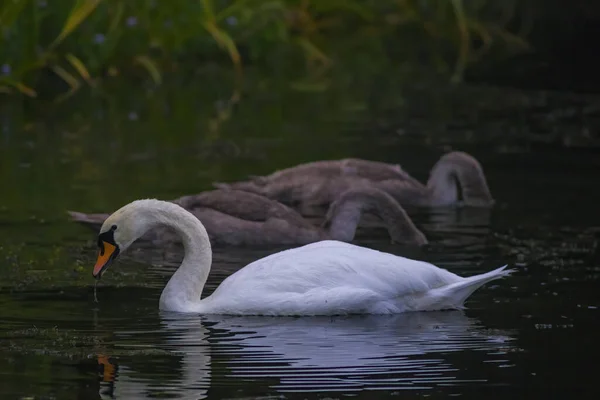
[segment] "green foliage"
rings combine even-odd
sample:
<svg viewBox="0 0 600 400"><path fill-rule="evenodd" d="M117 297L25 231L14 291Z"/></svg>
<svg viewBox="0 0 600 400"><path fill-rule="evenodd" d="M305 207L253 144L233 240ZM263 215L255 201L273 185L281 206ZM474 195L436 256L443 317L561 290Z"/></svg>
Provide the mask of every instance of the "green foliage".
<svg viewBox="0 0 600 400"><path fill-rule="evenodd" d="M53 2L46 0L5 0L0 5L0 91L36 96L44 76L50 71L66 83L68 90L60 99L70 96L85 83L93 85L105 77L143 72L156 84L160 84L165 73L197 68L200 63L229 61L233 64L236 78L241 82L245 64L256 64L275 73L290 73L296 77L304 75L321 76L361 59L368 59L370 63L385 62L391 57L402 63L422 59L456 80L460 79L466 66L488 52L496 43L523 50L527 45L523 39L505 28L519 10L517 1L492 2L483 0L184 0L81 0Z"/></svg>

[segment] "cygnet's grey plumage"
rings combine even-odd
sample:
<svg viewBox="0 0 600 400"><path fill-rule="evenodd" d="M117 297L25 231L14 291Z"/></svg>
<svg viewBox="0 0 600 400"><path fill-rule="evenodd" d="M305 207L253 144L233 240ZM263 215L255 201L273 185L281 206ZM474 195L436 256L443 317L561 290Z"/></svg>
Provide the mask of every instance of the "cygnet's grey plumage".
<svg viewBox="0 0 600 400"><path fill-rule="evenodd" d="M270 175L253 178L247 181L228 183L216 183L215 186L224 189L244 190L262 195L289 205L311 206L328 205L342 192L353 187L370 185L389 194L402 205L431 207L453 205L484 207L491 207L494 203L481 165L474 157L464 152L455 151L443 155L432 168L426 185L413 178L398 165L359 159L351 159L320 161L304 164L278 171Z"/></svg>
<svg viewBox="0 0 600 400"><path fill-rule="evenodd" d="M321 227L312 224L291 208L264 196L241 190L215 190L182 197L173 201L195 215L205 226L212 244L247 246L255 246L273 244L288 245L309 243L327 239L332 239L349 242L353 240L359 220L364 212L369 212L378 216L383 220L393 241L400 243L422 245L427 243L425 236L415 226L401 206L386 193L374 188L357 186L339 195L331 206L326 220ZM179 242L178 236L167 227L159 227L146 233L141 239L157 245ZM91 214L69 211L71 218L96 230L100 227L109 214Z"/></svg>

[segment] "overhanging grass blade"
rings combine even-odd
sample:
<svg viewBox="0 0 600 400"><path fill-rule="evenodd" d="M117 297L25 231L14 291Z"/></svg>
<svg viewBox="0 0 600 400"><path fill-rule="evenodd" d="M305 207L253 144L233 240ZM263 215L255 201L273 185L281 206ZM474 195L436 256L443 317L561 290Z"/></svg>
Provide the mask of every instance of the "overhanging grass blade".
<svg viewBox="0 0 600 400"><path fill-rule="evenodd" d="M107 32L110 34L114 32L117 29L120 22L122 18L124 11L124 3L120 2L117 6L117 10L112 18L111 18L109 27Z"/></svg>
<svg viewBox="0 0 600 400"><path fill-rule="evenodd" d="M215 22L215 15L212 3L212 0L201 0L201 1L203 8L205 17L205 21Z"/></svg>
<svg viewBox="0 0 600 400"><path fill-rule="evenodd" d="M73 7L60 33L50 47L54 47L60 43L80 25L95 9L102 0L78 0Z"/></svg>
<svg viewBox="0 0 600 400"><path fill-rule="evenodd" d="M231 37L228 33L218 28L214 23L210 22L206 22L204 26L211 35L219 45L225 48L228 52L232 61L236 67L236 68L241 69L241 58L239 52L235 43Z"/></svg>
<svg viewBox="0 0 600 400"><path fill-rule="evenodd" d="M80 60L75 56L74 55L69 53L65 56L67 60L77 71L82 78L89 84L91 84L91 78L89 73L87 69L81 60Z"/></svg>
<svg viewBox="0 0 600 400"><path fill-rule="evenodd" d="M33 98L37 97L37 92L33 89L22 83L6 77L4 77L0 80L3 82L7 85L15 88L16 89L21 93L25 95Z"/></svg>
<svg viewBox="0 0 600 400"><path fill-rule="evenodd" d="M80 84L78 80L74 76L58 65L54 65L51 69L60 77L70 86L71 90L76 90L79 88Z"/></svg>
<svg viewBox="0 0 600 400"><path fill-rule="evenodd" d="M460 38L459 53L455 65L454 73L451 80L456 83L461 81L469 58L470 46L470 34L462 0L452 0L451 3L453 7L455 15Z"/></svg>
<svg viewBox="0 0 600 400"><path fill-rule="evenodd" d="M331 64L331 61L316 45L306 38L297 38L297 42L304 50L309 57L319 60L322 63L327 66Z"/></svg>
<svg viewBox="0 0 600 400"><path fill-rule="evenodd" d="M135 57L135 61L145 68L153 80L158 86L162 81L162 77L158 67L157 67L156 63L147 56L143 55L138 55L140 56Z"/></svg>

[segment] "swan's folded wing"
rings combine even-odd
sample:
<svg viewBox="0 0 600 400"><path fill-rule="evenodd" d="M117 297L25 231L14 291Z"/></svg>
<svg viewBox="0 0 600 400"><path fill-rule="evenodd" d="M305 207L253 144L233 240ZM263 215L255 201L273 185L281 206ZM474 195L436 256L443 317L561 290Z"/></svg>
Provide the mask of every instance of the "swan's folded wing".
<svg viewBox="0 0 600 400"><path fill-rule="evenodd" d="M342 171L344 175L353 175L375 181L379 181L391 179L396 179L410 181L415 180L409 174L400 167L400 165L368 160L350 158L343 160Z"/></svg>
<svg viewBox="0 0 600 400"><path fill-rule="evenodd" d="M332 177L341 175L344 160L322 160L301 164L288 168L277 171L265 177L263 182L265 181L269 184L273 184L293 181L303 180L310 177Z"/></svg>
<svg viewBox="0 0 600 400"><path fill-rule="evenodd" d="M311 227L310 223L302 218L296 211L276 201L260 195L240 190L214 190L180 198L174 202L193 212L194 209L204 208L211 209L218 212L247 221L264 222L270 219L276 218L285 220L294 226L303 227Z"/></svg>
<svg viewBox="0 0 600 400"><path fill-rule="evenodd" d="M336 241L323 241L294 249L284 251L255 261L224 280L214 293L214 297L238 304L246 303L246 307L265 308L265 303L275 306L274 302L280 302L279 307L303 307L302 302L313 306L329 308L333 304L366 304L425 292L433 288L459 281L461 277L427 263L408 259L377 251Z"/></svg>

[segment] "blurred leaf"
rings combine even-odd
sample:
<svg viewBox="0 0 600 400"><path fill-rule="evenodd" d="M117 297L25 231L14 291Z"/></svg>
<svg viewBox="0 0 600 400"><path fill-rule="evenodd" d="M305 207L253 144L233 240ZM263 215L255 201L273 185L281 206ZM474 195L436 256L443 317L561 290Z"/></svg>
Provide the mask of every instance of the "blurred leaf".
<svg viewBox="0 0 600 400"><path fill-rule="evenodd" d="M51 48L56 46L77 28L94 10L102 0L77 0L70 13L63 27L61 32L51 45Z"/></svg>
<svg viewBox="0 0 600 400"><path fill-rule="evenodd" d="M71 90L75 90L79 88L80 84L78 80L74 76L58 65L54 65L51 69L60 77L70 86Z"/></svg>
<svg viewBox="0 0 600 400"><path fill-rule="evenodd" d="M221 21L235 14L240 11L245 11L247 4L252 0L239 0L235 1L230 5L217 13L213 18L217 21ZM263 1L266 3L268 1Z"/></svg>
<svg viewBox="0 0 600 400"><path fill-rule="evenodd" d="M455 66L455 70L451 79L453 82L457 82L461 81L468 61L471 43L470 32L467 24L467 20L464 9L462 0L451 0L455 15L460 36L459 53Z"/></svg>
<svg viewBox="0 0 600 400"><path fill-rule="evenodd" d="M203 25L219 45L225 48L228 52L232 61L237 68L241 68L241 58L236 45L234 41L228 33L223 30L219 29L213 22L208 22Z"/></svg>
<svg viewBox="0 0 600 400"><path fill-rule="evenodd" d="M203 7L205 16L203 25L216 42L227 50L232 61L238 73L241 71L241 58L235 42L228 33L217 26L213 5L211 0L201 0Z"/></svg>
<svg viewBox="0 0 600 400"><path fill-rule="evenodd" d="M37 97L37 92L33 89L20 82L14 80L3 76L2 81L8 85L13 87L19 91L21 93L30 97Z"/></svg>
<svg viewBox="0 0 600 400"><path fill-rule="evenodd" d="M330 83L329 81L315 82L304 82L298 81L296 82L291 82L290 87L294 90L304 92L322 92L328 89Z"/></svg>
<svg viewBox="0 0 600 400"><path fill-rule="evenodd" d="M107 70L107 72L108 76L115 77L119 75L119 70L114 66L109 66Z"/></svg>
<svg viewBox="0 0 600 400"><path fill-rule="evenodd" d="M524 39L501 28L494 25L490 25L489 30L495 33L500 37L507 43L525 50L529 50L532 46Z"/></svg>
<svg viewBox="0 0 600 400"><path fill-rule="evenodd" d="M162 77L160 72L156 64L148 57L144 55L140 55L135 57L135 61L144 67L147 71L155 83L156 84L160 84L162 81Z"/></svg>
<svg viewBox="0 0 600 400"><path fill-rule="evenodd" d="M67 61L76 69L79 74L84 80L90 84L91 84L91 78L89 73L87 69L83 63L75 56L74 55L69 53L66 56Z"/></svg>
<svg viewBox="0 0 600 400"><path fill-rule="evenodd" d="M116 12L115 12L113 17L110 20L110 24L108 29L107 34L110 34L114 32L118 27L123 15L125 6L123 2L119 2L117 6Z"/></svg>
<svg viewBox="0 0 600 400"><path fill-rule="evenodd" d="M302 47L309 57L316 59L320 61L325 65L330 65L331 61L316 45L306 38L298 38L297 40L298 44Z"/></svg>
<svg viewBox="0 0 600 400"><path fill-rule="evenodd" d="M28 2L28 0L17 0L11 1L5 0L0 8L0 26L6 28L12 26L21 12Z"/></svg>
<svg viewBox="0 0 600 400"><path fill-rule="evenodd" d="M25 82L34 87L40 69L52 66L64 58L69 63L54 71L73 88L87 82L92 85L96 71L106 71L110 75L129 70L121 67L133 61L146 70L156 84L163 83L163 66L150 56L158 55L165 65L189 66L188 60L205 59L209 56L214 42L227 52L235 68L237 88L233 100L239 98L243 59L240 54L241 48L259 67L298 75L287 68L303 68L288 63L301 57L324 71L339 59L336 65L340 73L362 73L351 69L353 65L362 65L369 69L389 62L381 49L392 42L397 49L393 53L404 64L419 63L422 51L427 53L428 67L445 64L442 73L459 80L468 64L477 60L498 42L504 46L494 46L494 50L509 52L527 50L529 45L507 21L534 19L537 14L523 11L517 0L508 0L502 4L485 0L368 0L175 0L171 1L129 0L87 0L53 1L44 7L35 0L0 0L0 36L4 41L0 50L0 65L5 64L15 82L9 83L1 74L0 83L15 92L34 94L33 89L25 86L18 90L16 82ZM69 40L67 49L60 44L73 35L79 40ZM47 32L59 33L54 37L47 37Z"/></svg>
<svg viewBox="0 0 600 400"><path fill-rule="evenodd" d="M482 47L478 50L478 54L482 54L487 51L488 51L492 44L493 39L488 29L482 24L476 21L469 19L468 22L471 29L478 35L482 42Z"/></svg>
<svg viewBox="0 0 600 400"><path fill-rule="evenodd" d="M56 97L54 100L55 103L60 103L67 99L77 92L81 85L77 79L71 74L61 67L57 65L50 68L59 76L69 85L70 89L66 92Z"/></svg>
<svg viewBox="0 0 600 400"><path fill-rule="evenodd" d="M205 17L206 15L205 21L215 22L215 16L213 7L212 2L212 0L201 0L201 1L203 8Z"/></svg>
<svg viewBox="0 0 600 400"><path fill-rule="evenodd" d="M316 1L311 5L315 10L319 12L333 12L337 13L344 10L349 11L367 21L374 21L374 16L370 8L362 2L349 0L330 0L328 1Z"/></svg>

